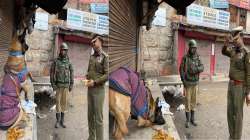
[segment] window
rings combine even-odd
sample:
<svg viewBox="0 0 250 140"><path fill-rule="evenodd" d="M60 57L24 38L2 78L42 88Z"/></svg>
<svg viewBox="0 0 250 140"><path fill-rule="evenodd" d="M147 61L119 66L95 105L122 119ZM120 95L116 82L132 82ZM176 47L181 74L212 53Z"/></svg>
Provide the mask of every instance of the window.
<svg viewBox="0 0 250 140"><path fill-rule="evenodd" d="M246 23L247 11L244 9L239 9L241 8L238 9L239 13L239 25L244 27L245 30L246 28Z"/></svg>

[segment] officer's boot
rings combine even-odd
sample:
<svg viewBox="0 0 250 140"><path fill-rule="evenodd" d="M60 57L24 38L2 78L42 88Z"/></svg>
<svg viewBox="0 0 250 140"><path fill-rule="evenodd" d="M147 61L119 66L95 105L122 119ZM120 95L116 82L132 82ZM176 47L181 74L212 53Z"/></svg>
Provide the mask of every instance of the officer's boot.
<svg viewBox="0 0 250 140"><path fill-rule="evenodd" d="M66 125L64 123L64 113L62 111L61 115L61 119L60 124L63 128L66 128Z"/></svg>
<svg viewBox="0 0 250 140"><path fill-rule="evenodd" d="M186 112L186 120L185 127L188 128L189 128L190 116L190 112Z"/></svg>
<svg viewBox="0 0 250 140"><path fill-rule="evenodd" d="M58 128L59 127L60 117L60 113L56 113L56 121L55 128Z"/></svg>
<svg viewBox="0 0 250 140"><path fill-rule="evenodd" d="M195 126L197 126L197 122L196 124L194 116L195 113L192 109L191 112L191 124Z"/></svg>

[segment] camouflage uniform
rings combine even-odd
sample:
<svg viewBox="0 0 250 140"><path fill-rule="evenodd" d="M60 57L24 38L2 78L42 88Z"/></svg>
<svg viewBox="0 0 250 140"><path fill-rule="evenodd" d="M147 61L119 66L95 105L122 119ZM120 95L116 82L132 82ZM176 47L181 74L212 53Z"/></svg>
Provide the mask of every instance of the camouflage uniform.
<svg viewBox="0 0 250 140"><path fill-rule="evenodd" d="M198 90L199 75L202 71L203 73L204 68L203 64L201 62L200 57L197 53L192 55L189 53L185 55L182 60L179 71L180 71L180 76L184 86L186 94L185 101L186 119L186 127L188 128L189 123L190 119L190 111L191 113L191 123L195 125L196 126L197 125L194 121L194 113L196 105L196 97ZM189 47L195 47L196 49L196 42L193 40L192 39L189 43Z"/></svg>
<svg viewBox="0 0 250 140"><path fill-rule="evenodd" d="M60 119L60 122L63 127L65 127L65 125L63 125L64 117L64 112L66 111L67 107L67 97L69 92L72 88L74 83L73 68L71 63L70 62L68 57L61 57L59 56L53 63L51 67L50 74L50 81L53 88L56 92L56 108L57 114L56 112L57 123L58 123ZM56 128L58 127L57 125Z"/></svg>
<svg viewBox="0 0 250 140"><path fill-rule="evenodd" d="M230 57L230 66L229 75L230 81L228 86L227 107L227 114L229 131L230 135L230 139L241 139L242 132L243 110L244 103L247 91L249 91L250 89L250 52L247 48L243 46L240 48L235 47L229 48L228 46L224 46L222 50L222 54L226 56Z"/></svg>
<svg viewBox="0 0 250 140"><path fill-rule="evenodd" d="M107 81L108 75L108 59L107 55L103 52L99 54L95 52L90 57L88 71L87 75L87 79L91 79L94 80L94 86L88 88L88 115L89 135L89 140L103 140L103 107L105 95L104 87L104 83Z"/></svg>

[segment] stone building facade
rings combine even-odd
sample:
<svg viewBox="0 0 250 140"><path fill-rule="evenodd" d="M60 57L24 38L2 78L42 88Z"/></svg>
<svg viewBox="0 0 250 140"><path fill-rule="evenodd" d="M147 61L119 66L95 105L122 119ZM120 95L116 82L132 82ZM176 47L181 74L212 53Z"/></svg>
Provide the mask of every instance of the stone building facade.
<svg viewBox="0 0 250 140"><path fill-rule="evenodd" d="M142 29L142 39L141 43L143 52L142 55L143 56L142 69L145 70L147 77L152 77L171 74L175 72L174 67L171 66L174 65L175 61L174 50L174 33L171 26L171 20L169 20L171 17L175 12L173 8L166 4L163 4L159 7L166 9L166 26L155 26L153 25L151 29L147 32L145 28Z"/></svg>
<svg viewBox="0 0 250 140"><path fill-rule="evenodd" d="M26 54L26 58L29 71L31 71L32 75L36 77L45 76L49 76L49 71L52 60L56 57L58 52L56 48L58 44L57 45L55 26L57 29L58 25L58 24L63 25L65 25L66 21L58 20L58 15L49 15L49 17L48 22L49 20L48 30L46 31L36 29L31 33L33 34L28 35L26 40L28 45L29 45L29 49ZM90 11L90 5L81 3L79 1L75 0L68 0L67 4L65 5L64 9L69 8L77 9L83 11ZM47 13L41 9L38 9L37 12L41 12Z"/></svg>

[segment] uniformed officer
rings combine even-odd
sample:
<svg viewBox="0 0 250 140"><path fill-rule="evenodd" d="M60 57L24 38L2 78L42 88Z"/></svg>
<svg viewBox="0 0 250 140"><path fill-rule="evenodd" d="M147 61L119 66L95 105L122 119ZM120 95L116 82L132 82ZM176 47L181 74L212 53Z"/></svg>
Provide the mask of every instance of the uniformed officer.
<svg viewBox="0 0 250 140"><path fill-rule="evenodd" d="M235 28L232 30L232 34L228 37L227 37L225 43L224 41L224 46L222 49L222 54L226 56L230 57L230 64L229 77L230 79L228 87L227 104L227 115L230 138L231 139L241 139L242 132L243 110L244 102L246 97L246 100L247 106L250 102L250 52L248 48L246 48L243 42L242 35L243 27L239 26L239 27ZM231 40L233 44L233 47L229 47L229 41Z"/></svg>
<svg viewBox="0 0 250 140"><path fill-rule="evenodd" d="M196 100L196 96L198 91L198 87L199 77L200 73L203 72L204 68L203 64L201 62L200 57L197 53L197 45L196 41L192 39L188 43L189 49L187 54L183 57L180 67L179 72L180 70L180 76L183 83L186 95L185 100L186 121L185 126L185 127L188 128L189 128L189 123L190 121L192 125L197 126L197 124L195 121L194 114L195 116ZM191 119L190 117L191 114Z"/></svg>
<svg viewBox="0 0 250 140"><path fill-rule="evenodd" d="M87 87L88 85L88 115L89 135L89 140L103 140L103 108L104 100L105 96L104 85L107 80L108 76L108 58L104 51L102 49L103 44L103 40L101 36L97 35L95 35L92 39L91 44L92 48L92 52L90 57L87 76L86 77L88 80Z"/></svg>
<svg viewBox="0 0 250 140"><path fill-rule="evenodd" d="M55 60L54 61L51 67L50 74L50 81L54 91L56 91L56 112L57 110L56 117L57 122L56 120L55 128L59 128L59 124L64 128L66 128L66 125L64 123L64 112L66 111L67 105L67 99L68 93L72 90L74 82L73 75L73 69L72 65L69 60L67 53L68 51L68 47L66 43L62 43L61 47L60 45L60 50L59 57Z"/></svg>

